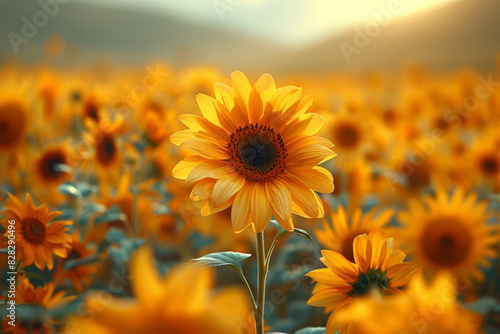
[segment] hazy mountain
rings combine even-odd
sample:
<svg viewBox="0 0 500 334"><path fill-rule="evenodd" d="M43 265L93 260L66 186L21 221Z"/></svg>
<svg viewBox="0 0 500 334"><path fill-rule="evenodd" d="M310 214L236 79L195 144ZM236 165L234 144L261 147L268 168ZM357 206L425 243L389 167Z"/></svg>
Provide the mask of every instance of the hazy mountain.
<svg viewBox="0 0 500 334"><path fill-rule="evenodd" d="M308 49L297 52L288 57L274 61L276 68L285 71L303 70L314 71L333 70L338 69L351 70L373 67L384 69L391 69L398 68L408 62L416 61L425 65L430 68L446 70L464 66L469 66L482 71L489 71L493 69L496 55L500 52L500 1L494 0L463 0L397 20L393 20L385 26L380 25L380 31L378 35L373 34L368 45L364 47L357 47L358 54L345 44L356 47L355 40L357 33L354 29ZM342 42L344 49L352 51L349 64L340 46ZM365 24L359 27L365 30Z"/></svg>
<svg viewBox="0 0 500 334"><path fill-rule="evenodd" d="M40 59L43 54L43 44L47 37L56 34L62 35L69 46L78 46L81 62L91 60L98 56L106 55L113 63L138 64L160 59L172 61L179 65L203 63L208 64L215 64L227 69L252 69L255 64L264 64L267 57L282 50L270 44L259 40L248 38L226 30L189 23L169 15L143 10L136 10L129 8L118 8L74 2L59 6L57 14L49 18L46 25L38 29L38 33L26 43L18 44L19 52L16 54L7 36L10 31L23 37L23 16L33 23L33 15L42 10L37 1L11 0L0 2L0 43L0 60L10 59L14 58L24 62L32 62Z"/></svg>
<svg viewBox="0 0 500 334"><path fill-rule="evenodd" d="M15 58L26 63L41 60L44 40L53 33L62 35L69 46L78 46L80 51L78 61L84 63L104 54L114 63L136 65L160 59L168 60L177 65L197 64L202 63L214 64L225 70L241 69L258 71L287 72L343 70L357 70L372 67L384 69L395 69L409 61L417 61L431 68L450 69L462 66L469 66L486 72L493 68L495 55L500 51L500 0L464 0L398 20L393 20L387 25L381 27L379 34L371 38L369 46L358 48L359 53L352 53L352 61L348 63L340 47L341 43L355 47L356 31L348 31L307 49L297 50L255 39L216 27L192 24L164 13L111 7L74 2L59 6L58 12L32 37L27 39L27 44L19 44L19 53L15 53L8 37L11 32L22 37L23 18L33 23L34 15L42 10L38 1L11 0L0 2L0 32L4 37L0 38L0 60Z"/></svg>

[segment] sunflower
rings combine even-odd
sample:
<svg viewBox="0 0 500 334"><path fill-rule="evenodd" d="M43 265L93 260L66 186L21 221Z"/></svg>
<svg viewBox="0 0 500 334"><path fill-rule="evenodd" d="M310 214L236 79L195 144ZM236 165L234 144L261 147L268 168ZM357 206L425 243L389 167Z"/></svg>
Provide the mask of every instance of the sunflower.
<svg viewBox="0 0 500 334"><path fill-rule="evenodd" d="M90 276L96 272L99 267L95 264L91 263L78 265L69 269L65 269L64 266L67 261L86 258L94 254L94 251L88 247L88 240L84 241L80 241L80 236L77 230L71 234L72 240L70 243L71 249L66 258L60 261L58 266L54 274L54 281L62 283L68 278L77 291L82 292L83 290L83 285L91 285Z"/></svg>
<svg viewBox="0 0 500 334"><path fill-rule="evenodd" d="M500 136L496 127L494 128L484 129L484 134L476 139L473 143L470 153L469 165L472 161L472 165L474 169L476 178L476 182L481 185L486 186L496 192L500 191L500 156L499 152L500 148Z"/></svg>
<svg viewBox="0 0 500 334"><path fill-rule="evenodd" d="M144 124L144 131L143 136L147 141L149 143L153 146L157 146L161 144L169 137L169 132L167 132L166 127L162 120L160 116L157 112L150 111L146 113Z"/></svg>
<svg viewBox="0 0 500 334"><path fill-rule="evenodd" d="M36 177L36 181L41 184L47 186L51 186L59 184L65 180L69 175L59 168L58 165L70 165L71 159L69 150L66 145L57 146L51 145L39 154L34 163L34 174Z"/></svg>
<svg viewBox="0 0 500 334"><path fill-rule="evenodd" d="M86 140L94 149L93 159L99 179L105 184L116 182L122 168L123 156L121 152L121 143L119 135L125 130L123 119L122 117L117 117L116 119L112 120L105 118L96 123L91 120L86 121L85 123L89 130L84 136Z"/></svg>
<svg viewBox="0 0 500 334"><path fill-rule="evenodd" d="M316 229L315 232L317 237L321 244L331 250L338 252L348 260L354 263L353 245L353 241L356 236L363 234L367 234L373 230L382 228L386 226L393 215L393 210L385 210L375 217L376 213L374 209L364 215L359 207L355 209L350 219L348 217L343 207L339 205L336 211L332 211L329 221L325 219L322 223L323 229Z"/></svg>
<svg viewBox="0 0 500 334"><path fill-rule="evenodd" d="M401 334L401 333L414 334L424 333L431 334L451 333L464 334L480 333L481 316L461 307L456 298L457 292L451 277L444 275L437 276L431 283L427 283L422 275L416 275L410 282L402 295L382 299L377 294L357 299L337 313L336 320L340 324L347 324L358 333Z"/></svg>
<svg viewBox="0 0 500 334"><path fill-rule="evenodd" d="M95 315L90 321L87 317L73 319L86 334L91 329L99 329L94 333L121 333L125 334L140 333L156 333L163 332L173 334L179 334L188 333L193 334L248 333L253 325L250 308L244 291L236 288L226 288L213 294L213 274L210 269L191 264L181 266L171 269L165 278L160 277L152 261L152 251L145 247L138 250L132 259L131 268L131 276L136 279L131 280L135 300L115 298L103 299L101 294L90 295L86 301L86 305L90 312Z"/></svg>
<svg viewBox="0 0 500 334"><path fill-rule="evenodd" d="M82 116L84 120L89 119L97 123L101 120L103 111L102 112L103 107L103 103L101 98L96 93L92 93L85 97L83 102L82 109Z"/></svg>
<svg viewBox="0 0 500 334"><path fill-rule="evenodd" d="M29 279L25 278L16 286L15 299L16 306L24 312L19 312L18 319L16 319L16 326L10 326L5 319L2 324L2 333L19 334L29 333L36 334L46 334L48 333L55 334L56 332L54 328L52 319L50 318L49 311L62 307L77 297L69 296L64 297L66 291L60 291L54 294L55 289L55 285L51 282L44 286L40 286L35 288ZM22 318L26 315L26 319Z"/></svg>
<svg viewBox="0 0 500 334"><path fill-rule="evenodd" d="M473 280L483 281L484 275L479 268L489 266L489 261L497 256L494 246L499 241L499 237L495 232L495 227L487 224L488 216L486 210L487 204L483 202L476 202L476 195L472 194L467 196L459 189L449 196L443 189L439 189L435 197L427 196L421 201L413 202L407 212L403 212L398 215L398 219L402 225L400 236L401 247L419 263L425 272L432 274L442 271L448 271L466 282Z"/></svg>
<svg viewBox="0 0 500 334"><path fill-rule="evenodd" d="M56 101L60 94L61 89L59 85L57 80L53 74L49 72L42 73L42 75L40 80L38 84L38 88L37 93L38 93L38 97L42 105L43 114L46 119L50 119L55 114L56 110Z"/></svg>
<svg viewBox="0 0 500 334"><path fill-rule="evenodd" d="M173 176L194 185L192 199L196 201L203 201L202 216L221 211L231 206L232 225L236 234L251 226L255 233L264 231L273 215L285 230L293 230L292 213L305 217L315 218L323 216L324 210L319 197L314 191L329 193L333 191L333 179L329 171L317 165L335 156L332 142L315 135L324 123L324 118L317 114L305 112L312 103L312 96L302 97L302 89L291 86L276 89L272 76L265 74L252 86L242 72L232 72L232 88L223 84L215 84L215 99L202 94L196 95L203 117L188 114L180 115L180 120L190 128L176 133L170 137L173 143L192 152L193 155L179 162L173 169Z"/></svg>
<svg viewBox="0 0 500 334"><path fill-rule="evenodd" d="M368 235L364 234L354 238L353 246L355 263L348 260L340 253L323 249L321 261L328 267L311 271L307 275L317 282L312 296L307 303L312 306L325 307L325 312L333 312L327 323L326 334L332 334L339 330L343 333L349 333L348 326L339 327L335 319L337 312L354 299L375 292L385 295L395 294L399 292L398 288L406 285L417 270L417 266L413 263L402 263L406 255L400 251L394 251L392 238L387 238L385 233L381 230L373 230Z"/></svg>
<svg viewBox="0 0 500 334"><path fill-rule="evenodd" d="M9 220L15 220L16 242L16 255L21 260L24 267L28 266L34 263L36 267L42 270L46 267L51 271L54 265L53 258L53 254L63 258L66 257L70 248L71 236L65 232L69 230L67 226L73 223L70 221L52 221L62 212L56 211L50 212L45 204L37 207L33 203L30 194L26 194L24 203L13 195L9 194L9 198L4 206L6 209L3 213L6 217L2 223L5 228L8 224Z"/></svg>
<svg viewBox="0 0 500 334"><path fill-rule="evenodd" d="M4 164L8 161L9 166L7 175L2 175L8 179L12 179L12 172L16 172L16 169L26 166L27 145L26 138L31 127L30 116L31 101L32 99L30 87L31 81L27 79L19 81L17 73L13 73L7 69L3 69L0 73L2 77L2 82L0 86L0 163Z"/></svg>

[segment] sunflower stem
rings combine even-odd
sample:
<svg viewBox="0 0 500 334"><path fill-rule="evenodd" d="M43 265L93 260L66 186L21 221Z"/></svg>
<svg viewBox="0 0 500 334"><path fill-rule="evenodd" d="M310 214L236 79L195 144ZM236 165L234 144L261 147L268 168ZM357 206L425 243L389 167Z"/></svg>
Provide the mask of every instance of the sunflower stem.
<svg viewBox="0 0 500 334"><path fill-rule="evenodd" d="M267 273L267 269L265 249L264 236L264 232L260 232L256 234L256 245L258 269L258 279L257 302L257 309L254 315L256 326L256 334L264 334L264 316L265 294L265 289Z"/></svg>
<svg viewBox="0 0 500 334"><path fill-rule="evenodd" d="M255 298L254 298L252 290L246 278L243 273L237 270L236 271L242 280L244 284L246 289L249 296L252 309L254 316L256 313L256 305Z"/></svg>

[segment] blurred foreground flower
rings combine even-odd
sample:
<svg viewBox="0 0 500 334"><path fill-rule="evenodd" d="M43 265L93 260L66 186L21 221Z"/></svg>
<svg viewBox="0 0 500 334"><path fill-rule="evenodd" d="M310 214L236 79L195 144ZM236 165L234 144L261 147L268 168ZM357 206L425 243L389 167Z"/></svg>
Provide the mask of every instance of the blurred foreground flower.
<svg viewBox="0 0 500 334"><path fill-rule="evenodd" d="M17 258L22 261L22 266L25 267L35 263L36 267L42 270L46 267L51 271L54 265L53 254L65 258L70 248L71 236L65 232L69 230L68 225L74 224L70 221L54 221L52 220L62 213L58 211L50 211L46 205L36 206L33 203L30 194L26 194L24 203L13 195L9 194L9 198L4 206L7 210L2 213L7 217L2 222L3 226L7 228L9 220L15 220L16 252ZM4 233L7 237L8 230Z"/></svg>
<svg viewBox="0 0 500 334"><path fill-rule="evenodd" d="M160 277L154 266L151 250L145 247L138 250L132 260L131 269L131 277L132 287L136 300L112 298L102 298L102 293L96 293L88 297L86 304L92 318L81 317L73 319L67 325L80 329L82 333L114 333L118 334L137 333L151 333L188 334L252 333L254 325L250 307L247 301L247 297L244 291L236 288L227 288L213 294L214 280L210 269L192 264L182 265L172 269L165 278Z"/></svg>
<svg viewBox="0 0 500 334"><path fill-rule="evenodd" d="M460 334L475 334L480 333L481 316L471 312L460 306L456 300L456 289L450 276L439 274L431 284L427 284L422 275L416 275L402 295L388 297L383 299L377 294L357 299L337 312L336 321L347 325L356 333L401 334L401 333L412 334L424 333L429 334L455 333Z"/></svg>
<svg viewBox="0 0 500 334"><path fill-rule="evenodd" d="M49 283L45 286L35 288L27 278L22 280L16 288L15 297L15 301L17 309L17 313L16 326L9 325L6 318L2 323L2 333L21 334L27 333L36 334L55 334L56 332L53 325L53 321L49 311L63 307L76 297L66 296L64 291L60 291L54 294L55 286L53 283Z"/></svg>
<svg viewBox="0 0 500 334"><path fill-rule="evenodd" d="M476 202L477 197L472 194L467 196L460 190L456 190L453 195L448 196L443 189L437 191L436 198L426 196L423 201L411 203L409 212L400 213L398 217L403 226L400 235L401 248L409 253L427 274L433 274L440 271L449 271L466 283L470 283L473 279L480 281L484 279L484 275L480 269L490 265L489 260L494 259L497 253L493 246L499 242L499 237L495 231L495 225L488 226L487 221L486 202Z"/></svg>
<svg viewBox="0 0 500 334"><path fill-rule="evenodd" d="M327 334L332 334L339 330L343 333L351 333L351 329L345 323L341 323L336 320L336 315L338 311L347 305L354 299L364 296L374 292L384 295L394 294L399 292L398 288L407 284L412 276L417 272L417 265L413 263L403 263L405 256L402 252L393 250L392 238L387 238L383 230L374 230L367 235L365 234L355 237L353 245L355 263L348 261L344 256L337 252L327 250L323 250L321 261L328 267L311 271L307 275L317 282L312 295L308 302L310 306L325 307L325 312L333 312L327 323Z"/></svg>
<svg viewBox="0 0 500 334"><path fill-rule="evenodd" d="M317 165L334 157L333 144L325 138L314 136L323 125L324 119L320 114L305 113L312 103L312 96L302 97L302 89L290 86L276 89L272 76L265 74L252 87L242 72L232 72L232 87L219 83L214 86L216 99L199 93L197 100L204 117L186 114L180 116L181 121L190 128L171 135L171 141L195 154L178 163L173 170L173 176L195 185L190 197L196 201L203 201L202 214L209 215L232 206L232 224L235 232L239 233L251 225L255 233L263 231L273 216L285 230L293 230L292 213L311 218L323 217L323 206L315 191L329 193L333 191L333 178L329 171Z"/></svg>

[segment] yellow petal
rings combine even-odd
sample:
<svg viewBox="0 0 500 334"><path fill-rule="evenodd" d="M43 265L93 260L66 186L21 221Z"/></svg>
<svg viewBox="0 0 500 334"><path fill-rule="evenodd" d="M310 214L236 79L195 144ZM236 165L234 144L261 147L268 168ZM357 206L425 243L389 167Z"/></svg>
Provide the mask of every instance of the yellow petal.
<svg viewBox="0 0 500 334"><path fill-rule="evenodd" d="M262 232L268 225L272 217L272 210L266 195L265 184L259 182L254 184L251 201L251 215L255 233Z"/></svg>
<svg viewBox="0 0 500 334"><path fill-rule="evenodd" d="M283 183L277 180L273 180L265 183L265 187L267 196L272 207L276 212L280 219L284 221L288 221L290 219L292 211L292 198L290 192Z"/></svg>
<svg viewBox="0 0 500 334"><path fill-rule="evenodd" d="M214 142L196 138L192 138L194 139L189 139L184 141L180 146L181 147L189 150L198 155L207 159L216 159L220 160L229 159L231 156L227 149L220 145Z"/></svg>
<svg viewBox="0 0 500 334"><path fill-rule="evenodd" d="M196 182L202 179L207 178L219 179L228 173L233 171L232 170L231 166L226 163L228 162L220 161L210 161L204 160L206 161L202 163L193 168L187 177L186 182L191 183Z"/></svg>
<svg viewBox="0 0 500 334"><path fill-rule="evenodd" d="M224 176L218 180L213 189L212 199L212 203L214 207L218 207L230 199L242 188L245 183L245 178L239 173L231 173Z"/></svg>
<svg viewBox="0 0 500 334"><path fill-rule="evenodd" d="M172 171L172 175L176 178L180 179L185 180L190 172L197 166L201 163L207 160L203 158L198 156L192 156L187 158L186 158L178 163L174 167Z"/></svg>
<svg viewBox="0 0 500 334"><path fill-rule="evenodd" d="M231 210L231 218L233 229L235 233L239 233L246 229L250 225L251 221L249 219L250 204L253 187L249 186L245 186L235 195L232 209Z"/></svg>
<svg viewBox="0 0 500 334"><path fill-rule="evenodd" d="M321 260L326 266L332 270L332 272L346 282L353 282L357 280L358 274L358 267L353 263L348 260L341 254L337 252L328 250L321 250L322 256Z"/></svg>
<svg viewBox="0 0 500 334"><path fill-rule="evenodd" d="M331 173L326 169L321 167L316 166L311 169L307 170L300 170L293 174L309 188L315 191L323 193L330 193L334 191L333 177Z"/></svg>
<svg viewBox="0 0 500 334"><path fill-rule="evenodd" d="M361 272L366 273L370 266L372 254L372 246L370 240L366 234L362 234L354 238L353 244L354 258L356 263L359 267Z"/></svg>

